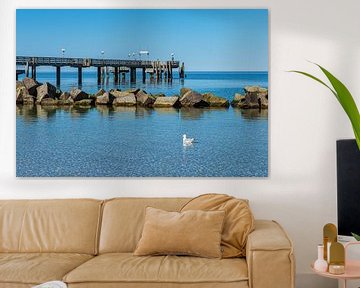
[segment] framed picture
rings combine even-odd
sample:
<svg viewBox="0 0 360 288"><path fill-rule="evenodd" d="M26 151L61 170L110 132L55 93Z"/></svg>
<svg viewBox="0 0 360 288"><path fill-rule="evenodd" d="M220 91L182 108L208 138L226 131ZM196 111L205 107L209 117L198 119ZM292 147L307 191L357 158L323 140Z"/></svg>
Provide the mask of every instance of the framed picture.
<svg viewBox="0 0 360 288"><path fill-rule="evenodd" d="M268 116L269 106L268 79L268 11L264 9L95 9L88 10L69 9L18 9L16 15L16 167L17 177L268 177Z"/></svg>

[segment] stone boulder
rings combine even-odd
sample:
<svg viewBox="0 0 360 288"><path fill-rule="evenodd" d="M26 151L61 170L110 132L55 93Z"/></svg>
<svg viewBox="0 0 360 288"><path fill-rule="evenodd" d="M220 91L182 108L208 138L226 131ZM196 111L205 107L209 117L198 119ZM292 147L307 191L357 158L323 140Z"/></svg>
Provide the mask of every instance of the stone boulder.
<svg viewBox="0 0 360 288"><path fill-rule="evenodd" d="M105 105L112 104L115 98L111 93L107 92L106 92L101 95L102 96L97 96L95 102L96 105Z"/></svg>
<svg viewBox="0 0 360 288"><path fill-rule="evenodd" d="M217 96L212 93L207 93L203 94L203 100L207 102L208 103L210 107L229 107L229 102L227 99L220 97Z"/></svg>
<svg viewBox="0 0 360 288"><path fill-rule="evenodd" d="M57 89L56 92L56 98L59 99L59 98L63 92L59 89Z"/></svg>
<svg viewBox="0 0 360 288"><path fill-rule="evenodd" d="M17 79L16 84L16 89L20 88L21 87L25 87L26 88L23 82L22 81L18 81Z"/></svg>
<svg viewBox="0 0 360 288"><path fill-rule="evenodd" d="M59 103L59 101L55 99L51 98L43 98L40 103L43 106L57 106Z"/></svg>
<svg viewBox="0 0 360 288"><path fill-rule="evenodd" d="M74 106L79 107L83 107L88 108L92 106L93 102L93 100L91 99L83 99L79 101L75 101Z"/></svg>
<svg viewBox="0 0 360 288"><path fill-rule="evenodd" d="M168 97L157 97L153 105L153 107L173 107L177 108L181 106L178 96L172 96Z"/></svg>
<svg viewBox="0 0 360 288"><path fill-rule="evenodd" d="M132 88L134 89L129 89L124 92L126 92L130 93L135 94L136 97L138 95L136 94L140 91L142 91L138 88Z"/></svg>
<svg viewBox="0 0 360 288"><path fill-rule="evenodd" d="M239 93L235 93L234 99L232 100L231 105L233 107L237 107L237 106L241 101L241 103L245 101L245 95L243 95Z"/></svg>
<svg viewBox="0 0 360 288"><path fill-rule="evenodd" d="M159 97L166 97L166 95L162 93L158 93L156 94L152 94L152 97L156 98L155 99Z"/></svg>
<svg viewBox="0 0 360 288"><path fill-rule="evenodd" d="M23 104L24 98L28 97L32 97L31 98L34 96L31 96L26 88L23 84L20 85L19 86L17 82L16 95L16 103L19 104Z"/></svg>
<svg viewBox="0 0 360 288"><path fill-rule="evenodd" d="M136 96L134 94L127 91L114 90L110 90L109 93L114 97L118 98L116 97L124 97L132 95Z"/></svg>
<svg viewBox="0 0 360 288"><path fill-rule="evenodd" d="M146 93L145 91L141 90L136 94L137 105L138 104L145 107L150 107L154 104L155 100L156 99L152 96Z"/></svg>
<svg viewBox="0 0 360 288"><path fill-rule="evenodd" d="M188 107L196 107L198 108L203 107L207 107L210 105L205 101L204 100L203 95L195 91L191 90L189 91L187 91L180 99L181 106Z"/></svg>
<svg viewBox="0 0 360 288"><path fill-rule="evenodd" d="M96 101L97 96L94 95L96 94L89 94L88 97L88 99L91 99L94 104Z"/></svg>
<svg viewBox="0 0 360 288"><path fill-rule="evenodd" d="M268 107L268 89L256 86L248 86L244 88L245 94L245 100L243 99L238 102L235 107L241 108L244 109L267 109Z"/></svg>
<svg viewBox="0 0 360 288"><path fill-rule="evenodd" d="M264 96L266 96L268 93L268 89L262 87L256 86L247 86L244 88L245 94L260 94Z"/></svg>
<svg viewBox="0 0 360 288"><path fill-rule="evenodd" d="M51 84L47 82L45 82L45 83L37 87L37 94L36 99L38 103L41 103L42 100L46 98L50 98L55 99L57 95L57 91L56 87Z"/></svg>
<svg viewBox="0 0 360 288"><path fill-rule="evenodd" d="M80 101L83 100L88 99L88 94L80 89L78 88L73 88L72 90L71 88L70 94L71 98L76 102L76 101Z"/></svg>
<svg viewBox="0 0 360 288"><path fill-rule="evenodd" d="M65 106L69 106L74 104L74 100L70 97L67 99L59 99L58 101L58 105Z"/></svg>
<svg viewBox="0 0 360 288"><path fill-rule="evenodd" d="M59 96L59 100L68 100L70 97L72 99L70 95L70 93L66 92L65 92L61 93L61 95Z"/></svg>
<svg viewBox="0 0 360 288"><path fill-rule="evenodd" d="M136 106L136 99L135 95L131 93L127 93L127 95L126 96L118 97L115 98L112 104L115 106Z"/></svg>
<svg viewBox="0 0 360 288"><path fill-rule="evenodd" d="M28 91L29 94L36 97L37 95L36 96L37 91L37 87L40 86L40 83L35 80L31 78L25 77L22 82Z"/></svg>
<svg viewBox="0 0 360 288"><path fill-rule="evenodd" d="M102 96L106 91L102 88L98 90L94 95L95 97Z"/></svg>
<svg viewBox="0 0 360 288"><path fill-rule="evenodd" d="M268 98L266 94L266 96L264 95L259 95L258 101L259 105L261 108L262 109L268 109Z"/></svg>
<svg viewBox="0 0 360 288"><path fill-rule="evenodd" d="M185 96L183 95L187 93L187 92L192 90L192 89L184 87L180 89L180 97Z"/></svg>
<svg viewBox="0 0 360 288"><path fill-rule="evenodd" d="M35 98L31 95L29 95L23 98L23 105L34 105L35 101Z"/></svg>

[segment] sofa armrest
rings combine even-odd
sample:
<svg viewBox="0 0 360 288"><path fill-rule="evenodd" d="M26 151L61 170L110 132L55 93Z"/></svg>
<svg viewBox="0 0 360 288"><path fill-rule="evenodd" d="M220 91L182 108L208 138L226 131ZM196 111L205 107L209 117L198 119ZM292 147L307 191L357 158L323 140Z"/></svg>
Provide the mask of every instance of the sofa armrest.
<svg viewBox="0 0 360 288"><path fill-rule="evenodd" d="M294 288L295 286L294 280L295 268L295 262L293 252L293 246L291 241L282 227L277 222L268 220L255 220L255 229L248 237L246 251L246 258L248 267L249 281L249 288L266 288L270 287L283 288Z"/></svg>

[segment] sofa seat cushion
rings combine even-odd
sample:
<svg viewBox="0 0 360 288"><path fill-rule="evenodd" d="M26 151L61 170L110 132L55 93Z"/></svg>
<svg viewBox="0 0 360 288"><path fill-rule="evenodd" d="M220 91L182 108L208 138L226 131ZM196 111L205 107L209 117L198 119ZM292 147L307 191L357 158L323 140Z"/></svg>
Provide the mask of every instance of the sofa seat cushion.
<svg viewBox="0 0 360 288"><path fill-rule="evenodd" d="M78 266L92 258L93 256L85 254L59 253L0 253L0 286L5 283L30 284L38 284L54 280L62 280L63 276Z"/></svg>
<svg viewBox="0 0 360 288"><path fill-rule="evenodd" d="M243 282L247 285L248 276L247 265L244 259L209 259L197 257L181 256L135 256L130 253L111 253L98 256L78 267L65 276L63 280L68 283L72 284L79 283L99 283L103 282L114 283L118 282L129 283L143 283L145 288L147 283L213 283L226 283Z"/></svg>

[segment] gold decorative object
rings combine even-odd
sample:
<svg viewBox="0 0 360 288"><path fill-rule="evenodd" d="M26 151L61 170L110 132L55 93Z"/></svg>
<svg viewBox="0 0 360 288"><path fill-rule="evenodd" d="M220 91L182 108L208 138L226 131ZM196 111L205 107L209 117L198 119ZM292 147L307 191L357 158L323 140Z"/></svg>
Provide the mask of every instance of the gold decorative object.
<svg viewBox="0 0 360 288"><path fill-rule="evenodd" d="M327 260L328 263L330 263L328 257L328 244L329 242L331 246L331 243L337 242L337 228L334 224L330 223L327 223L323 228L323 235L324 253L324 259Z"/></svg>
<svg viewBox="0 0 360 288"><path fill-rule="evenodd" d="M338 265L333 264L329 265L329 273L332 274L336 275L340 275L345 273L345 266L343 265Z"/></svg>
<svg viewBox="0 0 360 288"><path fill-rule="evenodd" d="M343 274L345 271L345 250L344 246L341 243L335 242L331 244L330 251L329 273L336 274Z"/></svg>

